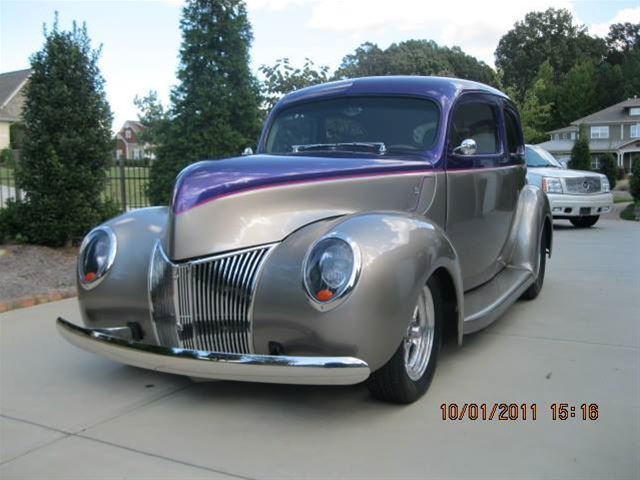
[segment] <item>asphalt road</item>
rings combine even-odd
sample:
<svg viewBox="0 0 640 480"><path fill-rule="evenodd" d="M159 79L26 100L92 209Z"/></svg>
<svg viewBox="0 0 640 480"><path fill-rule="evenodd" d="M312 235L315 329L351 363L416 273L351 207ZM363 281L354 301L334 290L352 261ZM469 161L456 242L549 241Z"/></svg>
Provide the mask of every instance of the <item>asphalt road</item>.
<svg viewBox="0 0 640 480"><path fill-rule="evenodd" d="M519 302L487 330L465 339L463 347L447 345L429 393L418 402L405 408L372 401L364 387L305 387L221 382L195 385L183 378L122 366L69 346L55 333L54 320L59 314L78 322L79 316L75 299L0 314L0 477L4 480L15 478L250 478L261 479L342 478L578 478L639 479L640 471L640 224L606 219L590 230L576 230L559 221L555 229L555 247L541 296L533 302ZM524 421L442 421L440 404L502 403L537 404L537 419ZM551 405L557 402L577 406L576 418L553 421ZM581 420L580 404L598 404L598 420Z"/></svg>

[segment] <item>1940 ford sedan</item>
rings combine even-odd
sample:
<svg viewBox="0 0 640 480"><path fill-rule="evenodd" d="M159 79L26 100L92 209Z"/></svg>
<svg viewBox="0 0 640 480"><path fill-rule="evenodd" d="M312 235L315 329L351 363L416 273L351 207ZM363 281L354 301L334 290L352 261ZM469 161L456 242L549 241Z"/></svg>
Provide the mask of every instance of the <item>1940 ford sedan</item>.
<svg viewBox="0 0 640 480"><path fill-rule="evenodd" d="M84 327L58 319L59 332L73 344L126 364L195 378L306 384L353 384L365 381L373 395L384 400L406 403L419 399L431 383L444 335L452 332L460 343L463 337L490 324L519 298L536 298L543 284L546 258L552 247L552 219L546 194L527 183L523 139L517 109L503 93L484 85L462 80L425 77L373 77L324 84L290 93L279 102L268 117L255 155L193 164L179 174L170 207L139 209L114 218L90 232L81 245L78 263L78 292Z"/></svg>

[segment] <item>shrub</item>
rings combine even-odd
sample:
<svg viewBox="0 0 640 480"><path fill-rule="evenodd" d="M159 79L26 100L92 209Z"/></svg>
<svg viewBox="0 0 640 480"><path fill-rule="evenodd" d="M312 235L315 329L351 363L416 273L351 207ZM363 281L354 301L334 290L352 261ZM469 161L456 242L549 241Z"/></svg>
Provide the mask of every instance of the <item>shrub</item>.
<svg viewBox="0 0 640 480"><path fill-rule="evenodd" d="M11 150L7 148L0 150L0 165L3 166L11 166L13 163L13 155Z"/></svg>
<svg viewBox="0 0 640 480"><path fill-rule="evenodd" d="M617 180L617 172L616 159L614 155L610 153L608 153L601 159L600 163L600 167L599 171L606 176L609 182L611 190L613 190L616 184Z"/></svg>
<svg viewBox="0 0 640 480"><path fill-rule="evenodd" d="M629 185L629 189L631 194L636 202L640 201L640 159L635 159L632 164L632 175L630 179Z"/></svg>
<svg viewBox="0 0 640 480"><path fill-rule="evenodd" d="M622 180L626 178L626 172L624 168L625 167L617 167L617 180Z"/></svg>

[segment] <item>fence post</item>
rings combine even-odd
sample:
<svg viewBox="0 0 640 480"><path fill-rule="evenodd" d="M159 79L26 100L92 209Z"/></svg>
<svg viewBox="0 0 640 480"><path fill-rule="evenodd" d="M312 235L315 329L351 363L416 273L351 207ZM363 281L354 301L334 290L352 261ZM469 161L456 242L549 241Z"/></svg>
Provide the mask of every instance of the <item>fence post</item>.
<svg viewBox="0 0 640 480"><path fill-rule="evenodd" d="M20 160L20 150L14 149L12 152L13 159L14 183L14 187L16 199L17 203L22 201L22 191L18 186L16 181L15 173L18 167L18 164Z"/></svg>
<svg viewBox="0 0 640 480"><path fill-rule="evenodd" d="M120 158L120 187L121 193L122 209L125 213L127 210L126 186L125 160L124 154Z"/></svg>

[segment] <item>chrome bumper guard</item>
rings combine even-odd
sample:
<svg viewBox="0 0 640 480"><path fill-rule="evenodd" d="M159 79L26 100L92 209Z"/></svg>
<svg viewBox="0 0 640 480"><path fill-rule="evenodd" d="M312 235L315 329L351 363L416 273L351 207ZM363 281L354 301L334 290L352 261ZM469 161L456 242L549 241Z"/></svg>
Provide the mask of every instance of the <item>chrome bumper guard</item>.
<svg viewBox="0 0 640 480"><path fill-rule="evenodd" d="M370 371L368 363L353 357L280 356L272 355L232 354L156 346L136 342L95 329L86 329L58 317L57 327L61 335L72 344L87 351L101 355L118 362L146 369L204 379L244 381L270 383L322 385L346 385L360 383L369 377Z"/></svg>

